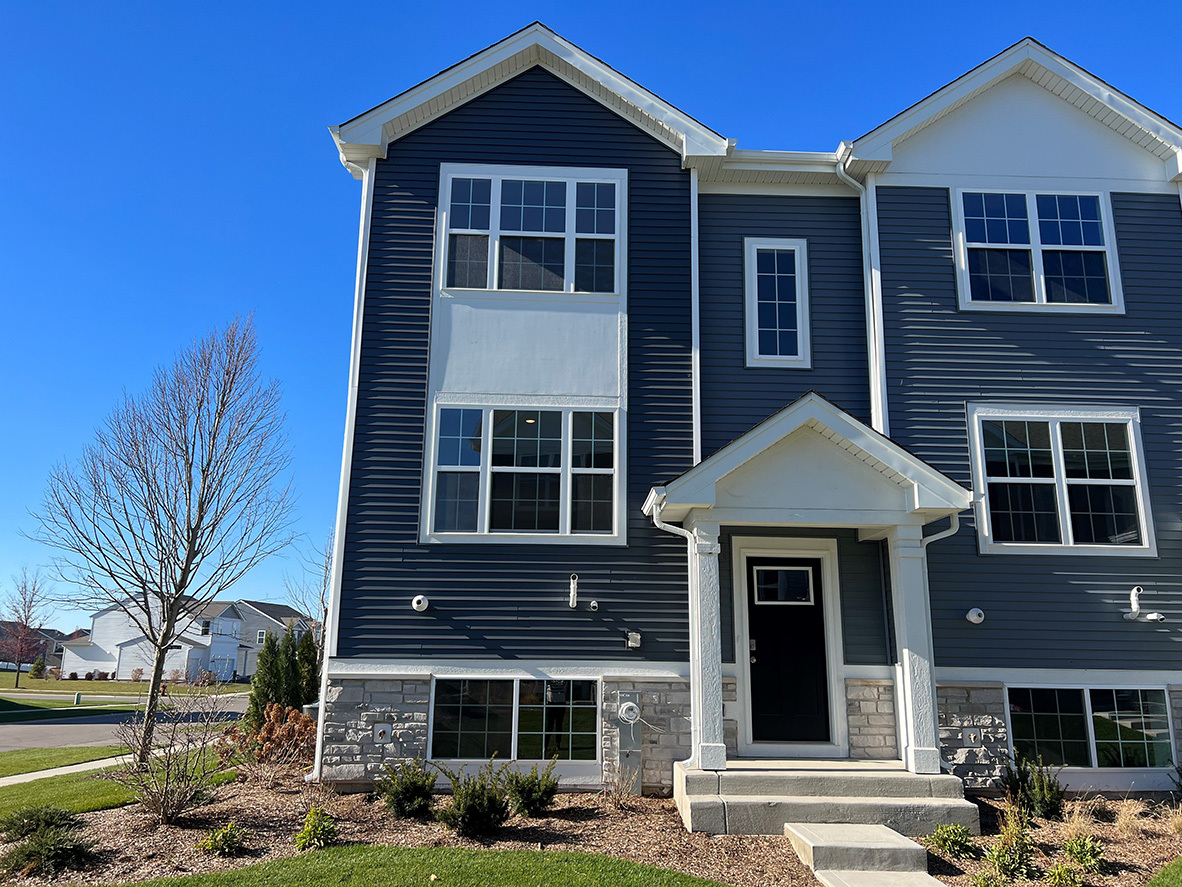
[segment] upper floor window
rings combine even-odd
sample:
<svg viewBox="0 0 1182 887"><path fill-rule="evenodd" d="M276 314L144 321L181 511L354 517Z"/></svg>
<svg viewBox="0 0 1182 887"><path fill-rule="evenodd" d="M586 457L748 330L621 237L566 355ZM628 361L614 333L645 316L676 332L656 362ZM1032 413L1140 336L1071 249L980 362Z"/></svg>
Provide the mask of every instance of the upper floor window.
<svg viewBox="0 0 1182 887"><path fill-rule="evenodd" d="M210 620L202 620L200 629L200 633L202 636L206 636L210 635L211 631L211 624Z"/></svg>
<svg viewBox="0 0 1182 887"><path fill-rule="evenodd" d="M626 172L622 170L553 168L485 167L450 164L443 167L441 204L444 236L443 288L494 291L618 294L621 290Z"/></svg>
<svg viewBox="0 0 1182 887"><path fill-rule="evenodd" d="M267 632L264 630L258 630L256 637L256 644L261 645L265 642Z"/></svg>
<svg viewBox="0 0 1182 887"><path fill-rule="evenodd" d="M999 310L1119 310L1123 306L1107 199L1099 194L961 191L958 207L958 255L961 306Z"/></svg>
<svg viewBox="0 0 1182 887"><path fill-rule="evenodd" d="M1128 554L1153 555L1155 551L1136 411L1026 410L1019 408L971 406L969 419L973 446L974 489L983 495L978 516L978 531L981 550L1041 553Z"/></svg>
<svg viewBox="0 0 1182 887"><path fill-rule="evenodd" d="M577 409L513 409L486 407L440 407L434 452L433 497L429 534L476 534L476 538L492 534L567 537L571 536L616 537L620 523L616 416L615 412Z"/></svg>
<svg viewBox="0 0 1182 887"><path fill-rule="evenodd" d="M806 241L798 239L745 238L745 263L746 366L777 366L806 368L810 367L807 261Z"/></svg>

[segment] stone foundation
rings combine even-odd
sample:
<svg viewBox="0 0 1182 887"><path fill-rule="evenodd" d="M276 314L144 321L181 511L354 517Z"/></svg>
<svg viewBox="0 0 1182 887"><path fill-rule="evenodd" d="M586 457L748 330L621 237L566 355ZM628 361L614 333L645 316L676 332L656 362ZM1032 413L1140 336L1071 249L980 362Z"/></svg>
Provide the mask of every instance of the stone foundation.
<svg viewBox="0 0 1182 887"><path fill-rule="evenodd" d="M403 758L426 757L430 692L430 681L426 679L406 680L368 679L330 681L322 711L324 733L321 777L325 782L344 783L368 783L380 776L385 763ZM374 740L375 724L391 724L391 742L379 743Z"/></svg>
<svg viewBox="0 0 1182 887"><path fill-rule="evenodd" d="M1008 759L1008 740L1004 687L999 683L983 682L979 684L958 683L937 685L937 694L941 756L954 767L952 773L962 779L968 789L989 790L997 788L1004 764Z"/></svg>
<svg viewBox="0 0 1182 887"><path fill-rule="evenodd" d="M898 759L894 684L892 679L845 679L850 758L858 759Z"/></svg>

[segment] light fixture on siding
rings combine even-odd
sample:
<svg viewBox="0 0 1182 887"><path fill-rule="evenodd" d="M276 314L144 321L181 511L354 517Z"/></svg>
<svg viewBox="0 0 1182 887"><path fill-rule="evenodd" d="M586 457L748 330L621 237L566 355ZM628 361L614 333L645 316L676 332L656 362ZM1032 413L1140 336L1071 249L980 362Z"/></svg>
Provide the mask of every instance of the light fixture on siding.
<svg viewBox="0 0 1182 887"><path fill-rule="evenodd" d="M1140 596L1144 591L1143 587L1138 585L1133 587L1130 591L1130 612L1124 614L1124 619L1131 621L1136 621L1141 614L1140 601ZM1164 622L1166 617L1161 612L1151 612L1145 614L1144 619L1149 622Z"/></svg>
<svg viewBox="0 0 1182 887"><path fill-rule="evenodd" d="M967 612L965 617L967 621L974 625L978 625L984 622L986 617L984 611L980 608L974 607Z"/></svg>
<svg viewBox="0 0 1182 887"><path fill-rule="evenodd" d="M411 606L417 612L423 612L427 610L429 606L429 600L425 595L419 594L412 599Z"/></svg>

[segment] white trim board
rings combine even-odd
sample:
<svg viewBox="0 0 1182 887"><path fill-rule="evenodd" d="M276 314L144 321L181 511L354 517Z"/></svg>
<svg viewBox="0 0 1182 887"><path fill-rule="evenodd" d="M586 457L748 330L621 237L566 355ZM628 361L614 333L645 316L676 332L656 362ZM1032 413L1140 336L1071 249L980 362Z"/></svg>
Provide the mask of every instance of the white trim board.
<svg viewBox="0 0 1182 887"><path fill-rule="evenodd" d="M939 684L979 685L983 684L1074 688L1103 687L1128 689L1145 688L1161 688L1182 684L1182 670L1058 668L970 667L935 666L933 679Z"/></svg>
<svg viewBox="0 0 1182 887"><path fill-rule="evenodd" d="M591 675L605 679L643 681L689 680L689 662L659 663L620 661L546 660L384 659L349 659L329 658L324 669L325 676L338 679L424 679L433 675L481 677L585 678Z"/></svg>

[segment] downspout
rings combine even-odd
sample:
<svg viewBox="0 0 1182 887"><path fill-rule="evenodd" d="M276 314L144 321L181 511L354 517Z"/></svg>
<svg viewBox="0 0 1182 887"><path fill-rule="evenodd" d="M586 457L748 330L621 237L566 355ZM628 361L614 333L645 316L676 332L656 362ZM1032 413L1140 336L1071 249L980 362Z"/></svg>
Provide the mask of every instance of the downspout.
<svg viewBox="0 0 1182 887"><path fill-rule="evenodd" d="M929 572L926 554L927 547L933 542L944 539L956 534L960 527L959 513L953 513L950 517L950 526L944 530L922 538L921 547L925 550L924 569L923 573L925 602L928 609L928 625L931 626ZM941 755L940 760L941 766L947 769L950 774L955 766ZM939 710L937 698L933 703L938 725ZM932 666L933 673L932 684L935 693L934 660ZM932 646L934 656L934 642Z"/></svg>
<svg viewBox="0 0 1182 887"><path fill-rule="evenodd" d="M687 542L687 570L693 568L696 539L694 533L681 527L661 521L660 515L665 503L665 498L663 493L654 499L650 517L655 527L662 531L683 537ZM697 766L698 750L701 743L701 713L691 711L691 756L683 762L687 768L693 768ZM693 609L691 605L690 610L690 621L694 622ZM695 631L695 627L692 623L690 627L691 632Z"/></svg>
<svg viewBox="0 0 1182 887"><path fill-rule="evenodd" d="M868 357L869 389L872 428L882 434L889 436L889 427L886 414L885 393L885 356L880 318L882 313L881 296L872 258L872 237L868 189L845 170L852 152L852 145L844 140L838 148L835 170L836 176L859 194Z"/></svg>

